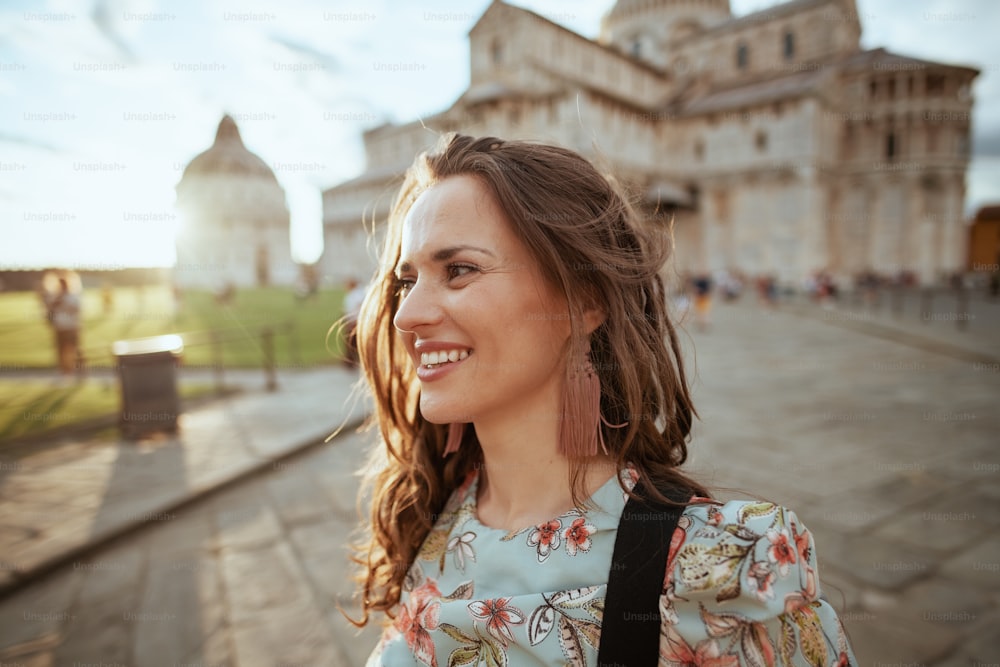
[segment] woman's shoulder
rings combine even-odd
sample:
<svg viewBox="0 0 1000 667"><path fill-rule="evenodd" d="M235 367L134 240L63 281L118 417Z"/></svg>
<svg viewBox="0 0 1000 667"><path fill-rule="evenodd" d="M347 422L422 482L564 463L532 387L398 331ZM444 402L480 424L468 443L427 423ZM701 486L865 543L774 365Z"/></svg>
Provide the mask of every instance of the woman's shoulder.
<svg viewBox="0 0 1000 667"><path fill-rule="evenodd" d="M796 513L790 508L768 500L752 499L733 500L725 502L703 497L693 496L682 515L688 519L692 527L709 527L718 528L722 532L709 530L704 532L702 536L706 537L726 532L733 534L741 532L739 527L751 529L763 526L801 524Z"/></svg>
<svg viewBox="0 0 1000 667"><path fill-rule="evenodd" d="M806 600L814 599L818 594L816 553L812 535L793 510L773 502L761 500L740 500L721 503L695 497L682 514L672 545L668 565L668 574L677 588L693 592L713 591L716 603L738 598L748 591L761 603L775 599L779 586L785 579L799 589Z"/></svg>
<svg viewBox="0 0 1000 667"><path fill-rule="evenodd" d="M766 500L744 500L719 503L696 497L683 512L672 540L660 610L664 620L662 646L672 660L685 656L689 652L723 650L717 643L723 637L743 637L740 652L773 656L777 646L786 664L855 664L843 629L833 608L821 598L815 543L811 533L793 510Z"/></svg>

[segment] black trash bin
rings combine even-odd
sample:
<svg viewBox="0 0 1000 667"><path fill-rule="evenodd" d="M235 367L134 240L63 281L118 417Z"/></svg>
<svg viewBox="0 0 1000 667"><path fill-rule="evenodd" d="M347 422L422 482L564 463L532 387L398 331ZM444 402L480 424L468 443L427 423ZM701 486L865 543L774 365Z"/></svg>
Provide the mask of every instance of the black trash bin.
<svg viewBox="0 0 1000 667"><path fill-rule="evenodd" d="M176 432L178 428L177 420L180 410L176 368L183 350L183 341L179 335L165 335L148 338L118 341L112 344L112 351L116 358L121 392L121 412L119 422L123 437L134 439L146 434L159 431Z"/></svg>

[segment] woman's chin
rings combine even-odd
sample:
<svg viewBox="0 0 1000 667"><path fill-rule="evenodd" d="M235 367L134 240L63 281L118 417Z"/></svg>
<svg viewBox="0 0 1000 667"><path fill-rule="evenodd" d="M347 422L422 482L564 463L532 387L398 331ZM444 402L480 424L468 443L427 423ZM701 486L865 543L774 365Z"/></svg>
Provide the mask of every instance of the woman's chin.
<svg viewBox="0 0 1000 667"><path fill-rule="evenodd" d="M426 405L422 402L420 408L422 417L429 423L444 425L454 423L464 423L473 421L466 411L451 406L435 405Z"/></svg>

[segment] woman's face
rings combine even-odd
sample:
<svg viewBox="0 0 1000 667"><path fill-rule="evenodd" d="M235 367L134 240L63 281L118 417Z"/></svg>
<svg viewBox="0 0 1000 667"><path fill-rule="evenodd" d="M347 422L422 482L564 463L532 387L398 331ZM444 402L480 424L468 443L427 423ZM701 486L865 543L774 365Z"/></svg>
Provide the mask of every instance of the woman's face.
<svg viewBox="0 0 1000 667"><path fill-rule="evenodd" d="M485 186L475 177L465 175L448 177L419 195L402 225L401 255L396 271L403 295L394 322L414 363L421 386L420 406L423 416L432 423L469 422L524 417L558 409L563 377L563 351L571 330L567 302L546 283L534 258L512 229Z"/></svg>

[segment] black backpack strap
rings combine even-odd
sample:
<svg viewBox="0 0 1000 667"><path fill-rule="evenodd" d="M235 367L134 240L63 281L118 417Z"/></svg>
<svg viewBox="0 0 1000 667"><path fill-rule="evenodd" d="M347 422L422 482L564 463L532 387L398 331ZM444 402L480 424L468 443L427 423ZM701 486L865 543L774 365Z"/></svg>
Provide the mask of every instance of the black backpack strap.
<svg viewBox="0 0 1000 667"><path fill-rule="evenodd" d="M658 661L661 623L659 608L671 540L684 507L668 505L651 500L639 501L631 496L625 506L618 528L609 576L599 646L598 663L599 667L656 665ZM675 488L661 490L669 499L686 504L691 495ZM635 491L642 494L642 481L635 486Z"/></svg>

